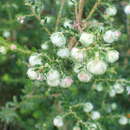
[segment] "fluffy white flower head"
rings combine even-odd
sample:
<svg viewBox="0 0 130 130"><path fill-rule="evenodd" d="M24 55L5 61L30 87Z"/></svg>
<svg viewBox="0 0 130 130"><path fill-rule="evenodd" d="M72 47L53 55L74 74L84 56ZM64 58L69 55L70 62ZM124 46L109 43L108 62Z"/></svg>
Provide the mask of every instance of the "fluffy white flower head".
<svg viewBox="0 0 130 130"><path fill-rule="evenodd" d="M88 103L85 103L83 108L84 112L88 112L87 113L92 111L93 109L94 108L92 103L90 102L86 102Z"/></svg>
<svg viewBox="0 0 130 130"><path fill-rule="evenodd" d="M11 33L8 31L4 31L3 33L3 37L8 38L10 37Z"/></svg>
<svg viewBox="0 0 130 130"><path fill-rule="evenodd" d="M88 46L94 42L95 36L92 34L85 32L83 32L80 37L79 41L85 46Z"/></svg>
<svg viewBox="0 0 130 130"><path fill-rule="evenodd" d="M79 73L78 74L78 79L82 82L89 82L92 78L92 74L88 72L82 71Z"/></svg>
<svg viewBox="0 0 130 130"><path fill-rule="evenodd" d="M106 58L108 59L106 59L109 63L113 63L117 61L119 58L119 52L115 50L111 50L107 52L107 57Z"/></svg>
<svg viewBox="0 0 130 130"><path fill-rule="evenodd" d="M106 14L109 16L113 16L117 14L117 10L115 6L110 6L112 7L108 7L106 10Z"/></svg>
<svg viewBox="0 0 130 130"><path fill-rule="evenodd" d="M120 125L124 125L128 124L128 119L124 116L120 117L120 119L118 121Z"/></svg>
<svg viewBox="0 0 130 130"><path fill-rule="evenodd" d="M47 43L43 44L42 43L41 47L43 50L47 50L49 47Z"/></svg>
<svg viewBox="0 0 130 130"><path fill-rule="evenodd" d="M59 47L61 47L65 45L66 43L66 39L63 34L62 32L56 32L52 34L50 38L52 43L56 46Z"/></svg>
<svg viewBox="0 0 130 130"><path fill-rule="evenodd" d="M35 73L34 68L30 68L27 70L27 74L29 78L33 80L37 79L37 75L38 76L36 72Z"/></svg>
<svg viewBox="0 0 130 130"><path fill-rule="evenodd" d="M90 61L89 61L87 65L87 70L93 74L97 75L101 75L105 73L107 69L107 65L103 60L95 59Z"/></svg>
<svg viewBox="0 0 130 130"><path fill-rule="evenodd" d="M69 56L70 53L68 48L62 48L64 49L59 49L57 53L58 56L62 58L70 57Z"/></svg>
<svg viewBox="0 0 130 130"><path fill-rule="evenodd" d="M72 48L71 53L71 57L79 62L82 62L85 56L85 53L81 50L77 48Z"/></svg>
<svg viewBox="0 0 130 130"><path fill-rule="evenodd" d="M64 125L63 120L61 116L58 116L54 118L53 123L56 127L62 127Z"/></svg>
<svg viewBox="0 0 130 130"><path fill-rule="evenodd" d="M68 76L64 78L61 80L60 86L64 88L68 88L72 85L73 81L71 77Z"/></svg>
<svg viewBox="0 0 130 130"><path fill-rule="evenodd" d="M115 83L113 87L117 94L120 94L124 92L124 88L121 84L117 83Z"/></svg>
<svg viewBox="0 0 130 130"><path fill-rule="evenodd" d="M44 77L42 73L36 72L34 68L29 68L27 71L27 73L28 77L32 80L44 80Z"/></svg>
<svg viewBox="0 0 130 130"><path fill-rule="evenodd" d="M60 83L60 73L56 70L52 70L54 69L50 70L47 74L47 81L48 85L54 87L59 85Z"/></svg>
<svg viewBox="0 0 130 130"><path fill-rule="evenodd" d="M7 52L6 48L4 46L0 46L0 53L2 54L6 54Z"/></svg>
<svg viewBox="0 0 130 130"><path fill-rule="evenodd" d="M99 112L97 111L93 111L91 114L91 118L94 120L96 120L100 118L101 116Z"/></svg>
<svg viewBox="0 0 130 130"><path fill-rule="evenodd" d="M32 54L29 58L29 64L32 66L38 65L42 65L42 63L41 54L36 53Z"/></svg>
<svg viewBox="0 0 130 130"><path fill-rule="evenodd" d="M107 30L103 36L104 41L107 43L113 43L115 40L114 34L112 30L108 30L108 32Z"/></svg>
<svg viewBox="0 0 130 130"><path fill-rule="evenodd" d="M109 96L111 97L115 97L116 95L116 91L113 89L112 88L109 92Z"/></svg>
<svg viewBox="0 0 130 130"><path fill-rule="evenodd" d="M126 6L125 5L124 11L126 15L130 15L130 4Z"/></svg>

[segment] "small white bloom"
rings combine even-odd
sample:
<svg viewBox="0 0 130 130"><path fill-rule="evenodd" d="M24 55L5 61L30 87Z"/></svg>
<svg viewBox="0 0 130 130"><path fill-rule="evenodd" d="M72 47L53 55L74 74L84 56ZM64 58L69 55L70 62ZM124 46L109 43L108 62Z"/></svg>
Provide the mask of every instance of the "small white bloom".
<svg viewBox="0 0 130 130"><path fill-rule="evenodd" d="M78 126L74 126L73 129L74 130L80 130L82 129Z"/></svg>
<svg viewBox="0 0 130 130"><path fill-rule="evenodd" d="M113 89L112 88L109 92L109 96L111 97L115 97L116 95L116 91Z"/></svg>
<svg viewBox="0 0 130 130"><path fill-rule="evenodd" d="M52 43L56 46L59 47L61 47L65 45L66 43L66 39L63 34L62 32L56 32L52 34L50 38Z"/></svg>
<svg viewBox="0 0 130 130"><path fill-rule="evenodd" d="M11 34L9 31L4 31L3 33L3 37L8 38L12 35Z"/></svg>
<svg viewBox="0 0 130 130"><path fill-rule="evenodd" d="M106 60L111 63L112 63L116 62L119 58L119 52L115 50L111 50L107 52L107 58L106 56L107 59Z"/></svg>
<svg viewBox="0 0 130 130"><path fill-rule="evenodd" d="M41 47L43 50L47 50L49 47L47 43L45 43L41 45Z"/></svg>
<svg viewBox="0 0 130 130"><path fill-rule="evenodd" d="M88 72L82 71L79 73L78 72L78 76L77 76L80 81L83 82L89 82L92 78L92 74Z"/></svg>
<svg viewBox="0 0 130 130"><path fill-rule="evenodd" d="M71 53L71 57L79 62L82 62L84 60L85 56L84 50L83 52L81 49L77 48L72 48Z"/></svg>
<svg viewBox="0 0 130 130"><path fill-rule="evenodd" d="M91 113L91 117L94 121L95 120L99 119L101 115L100 114L98 111L94 111Z"/></svg>
<svg viewBox="0 0 130 130"><path fill-rule="evenodd" d="M125 14L130 15L130 5L126 5L128 6L125 6L124 10Z"/></svg>
<svg viewBox="0 0 130 130"><path fill-rule="evenodd" d="M84 112L88 112L87 113L92 111L93 109L94 108L92 103L90 102L86 102L88 103L85 103L83 108Z"/></svg>
<svg viewBox="0 0 130 130"><path fill-rule="evenodd" d="M121 34L121 32L117 30L116 31L110 30L108 30L108 32L107 30L103 36L104 41L107 43L113 43L113 42L118 40Z"/></svg>
<svg viewBox="0 0 130 130"><path fill-rule="evenodd" d="M60 78L60 73L56 70L51 69L47 74L47 79L50 80L55 80Z"/></svg>
<svg viewBox="0 0 130 130"><path fill-rule="evenodd" d="M38 76L36 71L34 71L34 68L30 68L27 70L27 74L30 79L35 80L37 79L37 75Z"/></svg>
<svg viewBox="0 0 130 130"><path fill-rule="evenodd" d="M48 85L54 87L59 85L60 83L60 73L56 70L52 70L54 69L50 70L47 74L47 81Z"/></svg>
<svg viewBox="0 0 130 130"><path fill-rule="evenodd" d="M71 86L73 82L72 78L68 76L68 77L63 78L61 81L60 86L64 88L67 88Z"/></svg>
<svg viewBox="0 0 130 130"><path fill-rule="evenodd" d="M112 30L108 30L108 32L107 30L103 36L104 41L107 43L113 43L115 41L114 32Z"/></svg>
<svg viewBox="0 0 130 130"><path fill-rule="evenodd" d="M62 127L64 125L63 120L61 116L58 116L54 118L53 123L56 127Z"/></svg>
<svg viewBox="0 0 130 130"><path fill-rule="evenodd" d="M29 58L29 64L32 66L38 65L42 65L42 63L41 54L36 53L32 54Z"/></svg>
<svg viewBox="0 0 130 130"><path fill-rule="evenodd" d="M70 57L69 56L70 53L68 48L62 48L64 49L59 49L57 53L58 56L62 58Z"/></svg>
<svg viewBox="0 0 130 130"><path fill-rule="evenodd" d="M60 79L53 80L49 80L48 78L47 83L48 85L52 87L55 87L60 85Z"/></svg>
<svg viewBox="0 0 130 130"><path fill-rule="evenodd" d="M28 77L32 80L44 80L44 77L42 73L36 72L34 68L29 68L27 71L27 73Z"/></svg>
<svg viewBox="0 0 130 130"><path fill-rule="evenodd" d="M114 88L116 93L119 94L123 93L124 92L124 88L121 84L117 83L115 83L113 87Z"/></svg>
<svg viewBox="0 0 130 130"><path fill-rule="evenodd" d="M128 119L124 116L120 117L120 119L118 121L120 125L124 125L128 124Z"/></svg>
<svg viewBox="0 0 130 130"><path fill-rule="evenodd" d="M90 61L89 61L87 65L87 70L93 74L97 75L101 75L105 73L107 69L107 64L102 60L95 59Z"/></svg>
<svg viewBox="0 0 130 130"><path fill-rule="evenodd" d="M103 87L102 84L97 84L96 86L95 84L95 89L99 92L103 91Z"/></svg>
<svg viewBox="0 0 130 130"><path fill-rule="evenodd" d="M112 110L115 110L117 108L117 104L116 103L112 103L111 106Z"/></svg>
<svg viewBox="0 0 130 130"><path fill-rule="evenodd" d="M83 45L88 46L94 42L95 36L92 34L85 32L84 31L81 35L79 40Z"/></svg>
<svg viewBox="0 0 130 130"><path fill-rule="evenodd" d="M108 7L106 10L106 14L109 16L113 16L117 14L117 10L115 6L110 6L112 7Z"/></svg>
<svg viewBox="0 0 130 130"><path fill-rule="evenodd" d="M6 54L7 52L6 48L4 46L0 46L0 53L2 54Z"/></svg>

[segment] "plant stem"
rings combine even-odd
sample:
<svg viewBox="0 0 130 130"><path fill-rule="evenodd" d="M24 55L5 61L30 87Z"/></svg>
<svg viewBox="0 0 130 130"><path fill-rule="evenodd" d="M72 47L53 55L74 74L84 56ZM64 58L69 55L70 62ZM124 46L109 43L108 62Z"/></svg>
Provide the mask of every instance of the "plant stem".
<svg viewBox="0 0 130 130"><path fill-rule="evenodd" d="M61 4L59 12L57 18L56 22L55 31L59 30L58 29L58 25L59 26L62 15L63 7L64 9L65 0L61 0Z"/></svg>
<svg viewBox="0 0 130 130"><path fill-rule="evenodd" d="M87 20L91 18L97 8L100 4L101 0L98 0L94 5L86 19Z"/></svg>

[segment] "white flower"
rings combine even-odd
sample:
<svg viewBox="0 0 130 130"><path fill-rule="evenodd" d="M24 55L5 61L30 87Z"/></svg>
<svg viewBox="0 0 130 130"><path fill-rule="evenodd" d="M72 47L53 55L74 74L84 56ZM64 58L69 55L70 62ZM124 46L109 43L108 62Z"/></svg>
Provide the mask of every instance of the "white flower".
<svg viewBox="0 0 130 130"><path fill-rule="evenodd" d="M112 30L108 30L108 32L107 30L103 36L104 41L108 43L113 43L115 40L114 34Z"/></svg>
<svg viewBox="0 0 130 130"><path fill-rule="evenodd" d="M38 65L42 65L42 63L41 54L36 53L32 54L29 58L29 64L32 66Z"/></svg>
<svg viewBox="0 0 130 130"><path fill-rule="evenodd" d="M112 7L108 7L106 10L106 14L109 16L113 16L117 14L117 10L115 6L110 6Z"/></svg>
<svg viewBox="0 0 130 130"><path fill-rule="evenodd" d="M88 103L85 103L83 108L84 112L91 112L93 109L94 108L92 103L90 102L86 102Z"/></svg>
<svg viewBox="0 0 130 130"><path fill-rule="evenodd" d="M84 50L83 52L81 49L77 48L72 48L71 53L71 57L79 62L82 62L84 60L85 56Z"/></svg>
<svg viewBox="0 0 130 130"><path fill-rule="evenodd" d="M28 77L32 80L44 80L44 78L43 74L36 72L34 68L29 68L27 71L27 73Z"/></svg>
<svg viewBox="0 0 130 130"><path fill-rule="evenodd" d="M51 69L47 74L47 79L51 80L55 80L60 78L60 73L56 70Z"/></svg>
<svg viewBox="0 0 130 130"><path fill-rule="evenodd" d="M41 45L41 47L43 50L47 50L49 47L47 43L45 43Z"/></svg>
<svg viewBox="0 0 130 130"><path fill-rule="evenodd" d="M60 83L60 73L56 70L51 69L47 74L47 81L48 85L54 87L59 85Z"/></svg>
<svg viewBox="0 0 130 130"><path fill-rule="evenodd" d="M6 48L4 46L0 46L0 53L2 54L6 54L7 52Z"/></svg>
<svg viewBox="0 0 130 130"><path fill-rule="evenodd" d="M57 53L58 56L62 58L70 57L69 56L70 53L68 48L62 48L64 49L59 49Z"/></svg>
<svg viewBox="0 0 130 130"><path fill-rule="evenodd" d="M96 86L95 84L95 89L99 92L103 91L103 87L102 84L97 84Z"/></svg>
<svg viewBox="0 0 130 130"><path fill-rule="evenodd" d="M12 35L11 34L9 31L4 31L3 33L3 37L8 38Z"/></svg>
<svg viewBox="0 0 130 130"><path fill-rule="evenodd" d="M63 78L61 81L60 86L64 88L67 88L71 86L73 82L72 78L68 76L68 77Z"/></svg>
<svg viewBox="0 0 130 130"><path fill-rule="evenodd" d="M111 106L112 110L115 110L117 108L117 104L116 103L112 103Z"/></svg>
<svg viewBox="0 0 130 130"><path fill-rule="evenodd" d="M56 32L52 34L50 38L52 43L56 46L59 47L61 47L65 45L66 43L66 39L63 34L62 32Z"/></svg>
<svg viewBox="0 0 130 130"><path fill-rule="evenodd" d="M130 5L126 5L128 6L125 6L124 11L127 15L130 15Z"/></svg>
<svg viewBox="0 0 130 130"><path fill-rule="evenodd" d="M87 65L87 70L93 74L97 75L101 75L105 73L107 69L107 65L103 60L95 59L90 61L89 61Z"/></svg>
<svg viewBox="0 0 130 130"><path fill-rule="evenodd" d="M113 89L112 88L109 92L109 96L111 97L115 97L116 95L116 91Z"/></svg>
<svg viewBox="0 0 130 130"><path fill-rule="evenodd" d="M58 116L54 118L53 123L56 127L62 127L64 125L63 120L61 116Z"/></svg>
<svg viewBox="0 0 130 130"><path fill-rule="evenodd" d="M124 88L121 84L117 83L115 83L113 87L114 88L116 93L119 94L123 93L124 92Z"/></svg>
<svg viewBox="0 0 130 130"><path fill-rule="evenodd" d="M74 130L80 130L82 129L78 126L74 126L73 129Z"/></svg>
<svg viewBox="0 0 130 130"><path fill-rule="evenodd" d="M85 32L84 31L81 35L79 40L83 45L88 46L94 42L94 40L95 36L92 34Z"/></svg>
<svg viewBox="0 0 130 130"><path fill-rule="evenodd" d="M101 115L100 114L98 111L94 111L91 113L91 117L94 121L95 120L99 119Z"/></svg>
<svg viewBox="0 0 130 130"><path fill-rule="evenodd" d="M89 82L92 78L92 74L88 72L82 71L79 73L78 74L78 79L82 82Z"/></svg>
<svg viewBox="0 0 130 130"><path fill-rule="evenodd" d="M27 74L29 78L33 80L37 79L37 72L34 71L34 68L30 68L27 70Z"/></svg>
<svg viewBox="0 0 130 130"><path fill-rule="evenodd" d="M128 120L125 116L121 116L123 117L120 117L119 121L118 119L119 124L124 125L128 124Z"/></svg>
<svg viewBox="0 0 130 130"><path fill-rule="evenodd" d="M115 50L109 50L111 51L107 51L107 55L106 60L111 63L112 63L116 62L119 58L119 52Z"/></svg>
<svg viewBox="0 0 130 130"><path fill-rule="evenodd" d="M117 30L116 31L110 30L108 30L108 32L107 30L103 36L104 41L107 43L113 43L113 42L118 40L121 34L121 32Z"/></svg>
<svg viewBox="0 0 130 130"><path fill-rule="evenodd" d="M67 18L64 22L64 26L65 28L69 28L72 29L73 28L72 24L72 20L68 19Z"/></svg>
<svg viewBox="0 0 130 130"><path fill-rule="evenodd" d="M60 85L60 79L53 80L49 80L48 78L47 83L48 85L52 87L55 87Z"/></svg>

